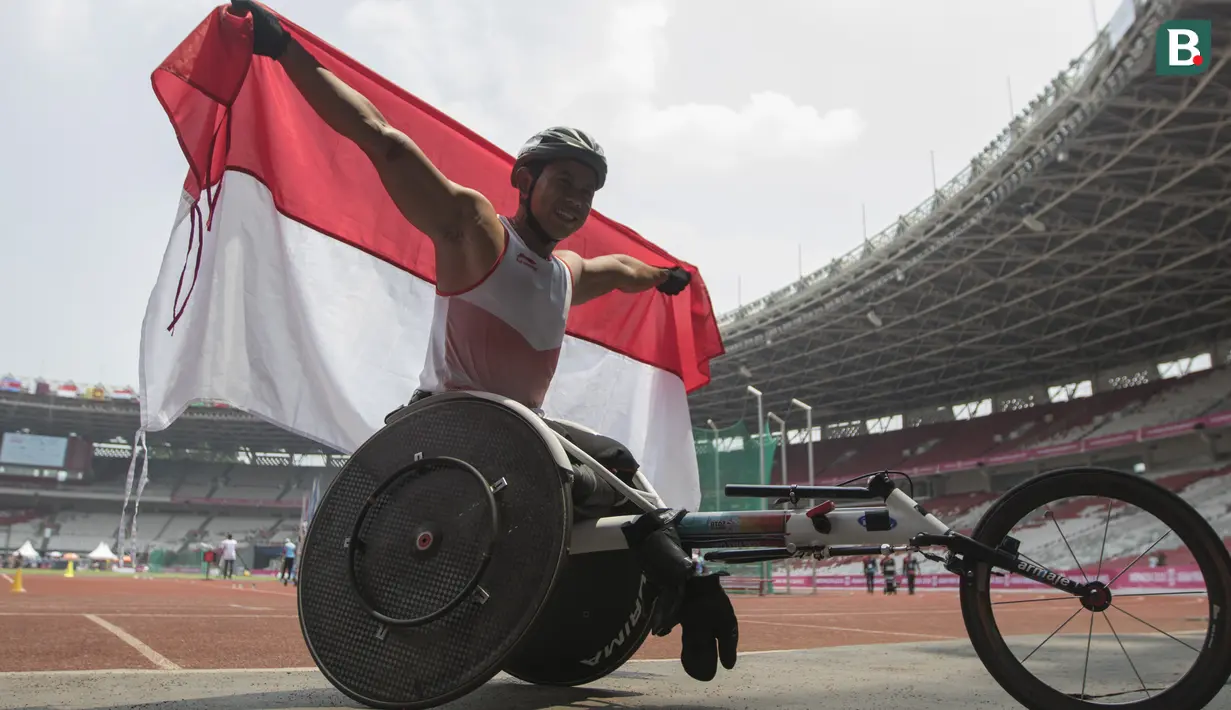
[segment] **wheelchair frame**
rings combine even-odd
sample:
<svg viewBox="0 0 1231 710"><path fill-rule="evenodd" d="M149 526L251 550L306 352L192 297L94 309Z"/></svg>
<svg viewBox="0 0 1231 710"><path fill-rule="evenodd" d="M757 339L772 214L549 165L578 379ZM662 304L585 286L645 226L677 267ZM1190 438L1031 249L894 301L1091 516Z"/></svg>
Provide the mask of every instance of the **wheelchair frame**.
<svg viewBox="0 0 1231 710"><path fill-rule="evenodd" d="M984 563L1028 578L1081 599L1097 592L1097 586L1081 582L1017 556L1016 542L1007 537L996 549L955 531L896 486L887 470L871 475L866 486L726 485L727 496L781 498L793 504L806 499L825 501L807 510L764 510L687 513L678 524L679 537L686 548L715 550L703 555L708 562L751 563L807 556L826 558L910 551L944 564L948 571L964 576L971 563ZM520 413L537 429L563 469L571 469L573 459L587 465L623 496L649 514L668 508L641 471L634 476L635 489L543 422L541 415L508 398L482 392L451 392L435 396L478 397L495 401ZM569 553L575 555L628 548L621 527L639 517L625 515L577 522L573 524ZM836 501L854 501L868 506L837 508ZM945 557L928 549L944 549Z"/></svg>

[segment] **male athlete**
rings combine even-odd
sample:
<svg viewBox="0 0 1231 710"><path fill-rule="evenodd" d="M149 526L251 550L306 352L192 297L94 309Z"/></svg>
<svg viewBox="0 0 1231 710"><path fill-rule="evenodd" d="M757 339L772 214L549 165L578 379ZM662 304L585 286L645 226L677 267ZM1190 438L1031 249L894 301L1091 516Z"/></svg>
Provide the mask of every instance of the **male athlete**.
<svg viewBox="0 0 1231 710"><path fill-rule="evenodd" d="M434 243L437 296L426 361L414 399L449 390L477 390L502 395L539 411L555 372L570 307L614 291L641 292L653 289L675 296L687 286L692 276L680 267L655 267L623 254L587 259L555 247L585 224L595 192L605 184L608 169L602 148L581 130L552 127L532 137L520 150L509 178L521 197L514 217L499 216L487 198L446 178L410 137L388 123L373 104L322 66L286 32L274 15L248 0L232 0L231 13L254 16L254 54L277 60L312 109L333 129L365 152L404 218ZM652 632L664 636L678 623L682 628L681 664L692 677L708 681L714 677L719 659L728 670L735 665L738 631L733 609L716 575L698 574L674 527L680 516L646 514L623 531L651 583L659 590ZM622 478L636 471L637 462L619 442L550 420L544 421Z"/></svg>

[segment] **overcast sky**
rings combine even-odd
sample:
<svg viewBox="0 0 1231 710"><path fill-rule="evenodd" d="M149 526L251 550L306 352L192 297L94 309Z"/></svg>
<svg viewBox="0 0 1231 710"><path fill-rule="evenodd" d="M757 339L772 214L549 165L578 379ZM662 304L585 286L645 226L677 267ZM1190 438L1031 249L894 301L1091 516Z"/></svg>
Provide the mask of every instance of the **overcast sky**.
<svg viewBox="0 0 1231 710"><path fill-rule="evenodd" d="M720 313L798 277L818 268L862 239L861 205L865 205L869 233L876 233L928 197L932 185L931 150L943 185L1009 123L1011 106L1020 111L1096 34L1089 0L776 0L762 4L731 0L520 0L283 0L270 6L511 152L543 126L568 123L590 131L606 146L613 172L594 206L699 267ZM7 318L0 334L0 373L136 385L140 324L169 234L187 165L149 85L150 72L218 2L199 0L43 0L9 4L0 27L0 91L5 103L0 141L0 247L5 255L0 297ZM1104 26L1121 0L1095 0L1093 13Z"/></svg>

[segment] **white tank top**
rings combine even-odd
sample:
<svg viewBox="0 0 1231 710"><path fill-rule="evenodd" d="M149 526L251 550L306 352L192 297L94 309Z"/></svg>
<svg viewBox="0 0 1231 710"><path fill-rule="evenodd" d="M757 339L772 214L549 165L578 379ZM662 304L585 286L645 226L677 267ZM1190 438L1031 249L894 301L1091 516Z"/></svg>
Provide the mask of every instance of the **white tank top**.
<svg viewBox="0 0 1231 710"><path fill-rule="evenodd" d="M505 247L491 271L477 284L462 292L446 293L437 290L425 366L420 378L420 389L432 393L455 390L476 390L508 397L539 411L555 372L571 303L573 281L570 269L555 255L545 260L527 247L505 217L499 217L505 229Z"/></svg>

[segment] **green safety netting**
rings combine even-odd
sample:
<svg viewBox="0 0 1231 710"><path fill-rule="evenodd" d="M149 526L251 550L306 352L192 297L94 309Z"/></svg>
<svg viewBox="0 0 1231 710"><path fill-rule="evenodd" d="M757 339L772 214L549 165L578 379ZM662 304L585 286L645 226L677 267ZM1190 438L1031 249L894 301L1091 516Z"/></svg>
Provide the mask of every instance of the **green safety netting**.
<svg viewBox="0 0 1231 710"><path fill-rule="evenodd" d="M756 437L751 429L742 421L729 427L718 429L694 427L693 432L702 497L699 511L706 512L725 510L756 510L765 507L765 498L727 497L723 492L728 483L761 484L769 480L778 443L766 427L761 438ZM719 565L706 563L709 568L727 570L733 578L768 580L768 565ZM764 457L764 482L763 476L760 456Z"/></svg>

